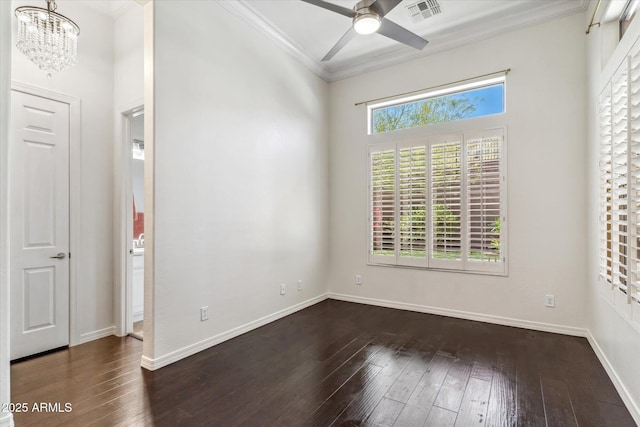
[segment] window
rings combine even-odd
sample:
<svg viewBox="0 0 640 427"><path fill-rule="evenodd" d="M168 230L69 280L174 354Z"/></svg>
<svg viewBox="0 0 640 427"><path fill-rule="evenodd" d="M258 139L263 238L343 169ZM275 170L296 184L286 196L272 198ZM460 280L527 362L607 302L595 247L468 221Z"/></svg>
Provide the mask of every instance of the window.
<svg viewBox="0 0 640 427"><path fill-rule="evenodd" d="M420 94L416 96L408 97L371 105L369 107L369 133L373 134L447 122L502 113L505 111L504 90L504 76L496 78L487 79L460 86Z"/></svg>
<svg viewBox="0 0 640 427"><path fill-rule="evenodd" d="M599 170L599 222L600 248L599 273L603 282L626 293L628 303L634 298L638 299L638 282L640 263L640 124L637 120L640 116L640 55L635 47L631 54L613 76L599 98L600 132Z"/></svg>
<svg viewBox="0 0 640 427"><path fill-rule="evenodd" d="M640 0L628 0L621 15L619 19L619 39L622 39L628 28L636 15L638 5L640 2Z"/></svg>
<svg viewBox="0 0 640 427"><path fill-rule="evenodd" d="M504 128L485 131L432 137L411 141L373 144L369 148L370 169L369 214L369 263L395 265L494 273L506 273L506 208L504 143Z"/></svg>

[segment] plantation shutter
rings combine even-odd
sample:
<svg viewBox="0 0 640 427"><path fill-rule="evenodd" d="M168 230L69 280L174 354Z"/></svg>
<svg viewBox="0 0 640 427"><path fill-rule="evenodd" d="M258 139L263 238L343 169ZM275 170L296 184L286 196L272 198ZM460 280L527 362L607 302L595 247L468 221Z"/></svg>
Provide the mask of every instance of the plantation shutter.
<svg viewBox="0 0 640 427"><path fill-rule="evenodd" d="M427 167L426 147L424 143L410 144L398 144L398 185L399 233L398 246L399 244L398 263L403 265L426 266L427 236L426 210L427 198L426 173Z"/></svg>
<svg viewBox="0 0 640 427"><path fill-rule="evenodd" d="M611 194L612 190L611 179L612 173L611 169L612 149L611 135L612 124L611 87L609 84L600 97L599 104L600 138L599 169L599 185L600 189L599 208L599 222L600 248L599 271L600 277L608 283L612 283L612 263L611 240L612 223L611 210Z"/></svg>
<svg viewBox="0 0 640 427"><path fill-rule="evenodd" d="M629 303L633 297L640 298L640 290L638 280L640 275L638 271L640 264L640 54L637 47L629 58L628 93L629 100L628 105L629 163L629 189L628 193L629 217L629 271L627 297Z"/></svg>
<svg viewBox="0 0 640 427"><path fill-rule="evenodd" d="M612 280L615 285L626 291L628 274L627 265L628 234L627 229L628 192L627 185L628 173L627 130L627 72L626 67L621 67L612 80L612 194L611 208L612 224Z"/></svg>
<svg viewBox="0 0 640 427"><path fill-rule="evenodd" d="M470 265L466 269L489 271L495 270L502 271L504 258L502 252L504 248L502 234L504 219L502 209L503 175L501 164L503 138L503 131L499 129L471 135L465 135L466 163L466 184L467 230L466 260Z"/></svg>
<svg viewBox="0 0 640 427"><path fill-rule="evenodd" d="M439 138L430 145L430 182L431 214L431 257L429 262L430 266L441 268L455 268L462 269L462 137L459 135Z"/></svg>
<svg viewBox="0 0 640 427"><path fill-rule="evenodd" d="M370 232L369 241L369 258L370 262L386 264L396 264L396 258L396 166L396 157L395 144L391 147L372 147L369 154L370 162L370 173L369 228Z"/></svg>

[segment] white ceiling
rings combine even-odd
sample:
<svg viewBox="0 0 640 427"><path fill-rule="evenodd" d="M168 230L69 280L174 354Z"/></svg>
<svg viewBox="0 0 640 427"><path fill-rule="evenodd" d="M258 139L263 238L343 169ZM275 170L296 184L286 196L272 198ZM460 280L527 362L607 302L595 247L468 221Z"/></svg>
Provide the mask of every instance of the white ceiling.
<svg viewBox="0 0 640 427"><path fill-rule="evenodd" d="M430 41L423 51L412 49L378 34L366 36L359 35L329 61L320 63L321 59L350 27L351 23L349 18L298 0L236 0L228 2L227 6L234 9L259 28L284 45L325 80L332 81L358 74L362 72L445 50L510 30L535 24L569 14L585 10L588 0L438 0L443 12L418 23L413 22L407 10L408 5L414 4L418 0L404 0L385 17ZM351 9L357 0L327 0Z"/></svg>
<svg viewBox="0 0 640 427"><path fill-rule="evenodd" d="M358 35L329 61L321 62L322 58L349 28L352 23L349 18L298 0L224 0L219 3L263 32L300 60L319 76L328 81L333 81L356 75L360 73L431 54L483 39L507 31L532 25L585 10L589 0L438 0L443 13L417 23L413 22L406 7L419 0L404 0L385 17L430 41L424 50L418 51L377 34L365 36ZM143 4L150 0L58 0L61 5L65 1L76 1L115 18L125 13L137 3ZM357 0L326 0L350 9L354 6Z"/></svg>

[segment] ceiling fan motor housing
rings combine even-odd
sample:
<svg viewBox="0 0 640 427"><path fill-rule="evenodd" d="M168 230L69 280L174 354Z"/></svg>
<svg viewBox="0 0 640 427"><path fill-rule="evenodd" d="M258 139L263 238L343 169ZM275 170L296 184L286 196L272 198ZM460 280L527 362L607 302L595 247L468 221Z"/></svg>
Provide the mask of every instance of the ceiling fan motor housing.
<svg viewBox="0 0 640 427"><path fill-rule="evenodd" d="M355 13L353 20L353 29L360 34L370 34L376 32L380 26L381 22L381 16L369 7L374 3L374 0L362 0L355 5L353 9Z"/></svg>

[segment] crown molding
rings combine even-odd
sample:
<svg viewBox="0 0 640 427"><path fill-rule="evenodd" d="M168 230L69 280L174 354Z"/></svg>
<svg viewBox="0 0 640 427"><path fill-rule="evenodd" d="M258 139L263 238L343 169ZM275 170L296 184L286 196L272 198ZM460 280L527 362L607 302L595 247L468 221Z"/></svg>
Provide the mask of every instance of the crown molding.
<svg viewBox="0 0 640 427"><path fill-rule="evenodd" d="M506 17L495 17L493 25L476 24L475 28L467 25L460 29L445 33L435 34L428 37L430 41L429 45L422 51L410 50L401 46L395 47L376 53L374 58L365 56L352 60L347 63L331 68L329 82L337 81L398 64L423 58L491 38L506 33L534 26L570 15L583 12L588 8L589 0L582 0L578 6L567 1L542 2L540 7L532 11L524 11Z"/></svg>
<svg viewBox="0 0 640 427"><path fill-rule="evenodd" d="M523 10L503 16L497 16L491 19L491 26L485 21L480 24L464 26L445 33L427 35L431 43L422 51L414 51L401 46L392 47L382 51L375 52L345 61L341 64L325 64L315 59L295 42L285 35L244 0L224 0L219 2L223 7L264 34L315 74L327 82L334 82L379 69L429 56L493 37L507 32L514 31L585 11L589 4L588 0L577 2L569 0L558 0L551 2L540 2L540 6L532 10Z"/></svg>
<svg viewBox="0 0 640 427"><path fill-rule="evenodd" d="M242 0L223 0L218 3L230 12L248 24L261 32L273 41L287 53L299 61L317 76L326 81L330 81L331 74L325 66L313 58L291 39L286 36L253 8Z"/></svg>

